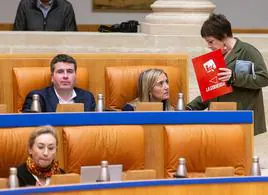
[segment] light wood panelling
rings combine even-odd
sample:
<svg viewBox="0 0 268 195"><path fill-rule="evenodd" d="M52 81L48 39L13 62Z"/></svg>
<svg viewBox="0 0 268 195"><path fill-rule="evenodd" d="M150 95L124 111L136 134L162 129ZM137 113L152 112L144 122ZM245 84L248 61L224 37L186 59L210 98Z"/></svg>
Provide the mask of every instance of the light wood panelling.
<svg viewBox="0 0 268 195"><path fill-rule="evenodd" d="M98 32L98 27L99 29L100 24L78 24L77 27L79 32ZM13 24L9 23L1 23L0 26L0 31L11 31L13 28ZM107 26L109 26L108 24Z"/></svg>
<svg viewBox="0 0 268 195"><path fill-rule="evenodd" d="M66 186L64 189L62 185L60 190L54 191L54 193L52 189L41 189L39 193L44 192L41 194L56 195L127 195L166 195L164 194L171 195L225 195L268 195L268 187L267 182L254 182L249 181L247 182L237 182L229 183L225 182L204 184L196 184L188 185L190 184L166 185L162 185L148 186L145 184L144 186L140 187L135 186L135 182L127 187L112 187L106 188L100 184L98 189L90 190L90 184L88 184L88 189L87 191L82 185L80 190L78 190L78 186L70 190L70 186ZM20 189L26 194L31 194L31 190L26 191L25 189ZM5 194L5 191L1 192L0 191L0 195ZM33 193L37 191L36 189L32 189ZM97 183L92 185L98 185ZM85 190L82 190L84 188ZM63 190L66 189L66 191Z"/></svg>

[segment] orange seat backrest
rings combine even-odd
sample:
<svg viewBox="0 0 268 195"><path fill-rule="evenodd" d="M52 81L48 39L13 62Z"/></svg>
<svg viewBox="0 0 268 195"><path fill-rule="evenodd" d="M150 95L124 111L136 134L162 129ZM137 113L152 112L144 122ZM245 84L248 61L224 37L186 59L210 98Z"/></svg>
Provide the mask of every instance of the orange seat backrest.
<svg viewBox="0 0 268 195"><path fill-rule="evenodd" d="M24 102L25 98L30 91L38 89L44 88L51 85L51 77L50 68L48 67L16 67L14 68L13 69L13 86L14 108L14 112L19 112L22 110L22 106ZM87 68L82 67L77 69L76 86L84 89L87 90L89 89L89 76Z"/></svg>
<svg viewBox="0 0 268 195"><path fill-rule="evenodd" d="M65 156L64 163L65 167L65 171L69 173L80 173L80 167L82 166L99 165L102 160L108 160L109 164L122 164L124 170L140 169L144 169L145 158L144 135L144 131L142 126L136 125L125 126L125 125L120 126L114 125L116 126L89 126L67 127L63 127L63 151Z"/></svg>
<svg viewBox="0 0 268 195"><path fill-rule="evenodd" d="M30 133L36 128L32 127L25 127L21 128L1 128L0 131L0 141L1 145L0 150L0 154L1 158L0 163L0 177L8 177L9 173L9 168L15 166L15 167L25 162L26 159L28 155L28 140Z"/></svg>
<svg viewBox="0 0 268 195"><path fill-rule="evenodd" d="M177 94L182 91L182 86L180 82L180 72L179 67L167 66L116 66L112 67L105 67L105 92L106 96L105 99L107 108L121 109L127 102L134 100L137 96L137 84L138 78L141 72L150 68L157 68L162 69L166 72L168 76L170 93L171 105L175 106L177 102Z"/></svg>
<svg viewBox="0 0 268 195"><path fill-rule="evenodd" d="M236 175L245 175L249 174L251 164L252 150L252 145L246 141L246 136L243 127L239 124L227 124L223 125L209 124L208 125L202 124L196 125L171 125L165 126L164 137L165 165L165 177L171 177L177 169L179 157L184 157L186 160L187 169L190 174L193 173L202 173L204 175L206 167L224 167L229 166L234 167Z"/></svg>

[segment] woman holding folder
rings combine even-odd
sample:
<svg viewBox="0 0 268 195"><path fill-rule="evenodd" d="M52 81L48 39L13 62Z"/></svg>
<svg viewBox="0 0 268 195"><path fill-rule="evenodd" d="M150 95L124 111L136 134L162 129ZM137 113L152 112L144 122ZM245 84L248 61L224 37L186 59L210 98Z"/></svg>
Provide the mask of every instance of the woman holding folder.
<svg viewBox="0 0 268 195"><path fill-rule="evenodd" d="M254 110L254 133L255 135L266 132L265 117L263 99L262 88L268 85L268 74L265 62L260 52L255 47L248 43L242 41L237 38L233 37L231 26L231 24L223 14L212 14L203 24L201 30L201 36L207 43L209 49L214 50L220 49L227 65L227 68L219 68L219 72L217 76L219 81L226 82L233 87L233 92L223 95L211 100L203 102L200 96L197 97L186 106L186 110L203 110L207 108L210 102L237 102L238 109L243 110Z"/></svg>

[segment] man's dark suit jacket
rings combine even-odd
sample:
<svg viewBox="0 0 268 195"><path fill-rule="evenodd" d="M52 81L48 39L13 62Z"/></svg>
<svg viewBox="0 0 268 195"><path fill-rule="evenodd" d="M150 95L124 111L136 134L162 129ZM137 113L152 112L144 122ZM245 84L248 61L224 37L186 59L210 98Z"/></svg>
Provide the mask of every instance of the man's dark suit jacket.
<svg viewBox="0 0 268 195"><path fill-rule="evenodd" d="M44 112L56 112L56 108L59 101L54 90L53 86L52 86L39 90L34 90L29 93L26 97L25 101L24 102L22 111L25 112L30 112L30 110L32 103L32 98L33 94L38 94L40 97L40 101L41 111ZM75 91L77 96L74 98L74 102L77 103L83 103L84 105L84 111L94 111L96 106L95 99L92 93L79 88L74 88Z"/></svg>
<svg viewBox="0 0 268 195"><path fill-rule="evenodd" d="M17 166L17 174L19 182L19 186L21 187L30 186L35 186L36 184L36 180L33 176L28 170L26 164L27 163L25 163L21 164L18 168ZM65 173L64 170L60 169L62 175L63 174Z"/></svg>

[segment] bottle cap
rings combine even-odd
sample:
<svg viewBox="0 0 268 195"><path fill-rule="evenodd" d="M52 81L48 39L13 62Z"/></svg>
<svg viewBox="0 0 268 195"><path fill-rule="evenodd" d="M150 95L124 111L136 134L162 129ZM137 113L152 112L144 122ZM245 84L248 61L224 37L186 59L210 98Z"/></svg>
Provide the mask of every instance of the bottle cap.
<svg viewBox="0 0 268 195"><path fill-rule="evenodd" d="M186 163L186 159L184 158L179 158L179 164L185 164Z"/></svg>
<svg viewBox="0 0 268 195"><path fill-rule="evenodd" d="M17 175L17 168L15 167L11 167L10 170L10 174L15 175Z"/></svg>
<svg viewBox="0 0 268 195"><path fill-rule="evenodd" d="M99 94L97 95L98 99L103 99L103 94Z"/></svg>
<svg viewBox="0 0 268 195"><path fill-rule="evenodd" d="M35 100L39 100L39 95L37 94L33 94L32 99Z"/></svg>
<svg viewBox="0 0 268 195"><path fill-rule="evenodd" d="M108 161L104 160L102 161L101 162L101 166L108 166Z"/></svg>
<svg viewBox="0 0 268 195"><path fill-rule="evenodd" d="M259 162L259 157L257 156L253 156L253 162Z"/></svg>
<svg viewBox="0 0 268 195"><path fill-rule="evenodd" d="M179 98L180 97L183 97L183 93L178 93Z"/></svg>

